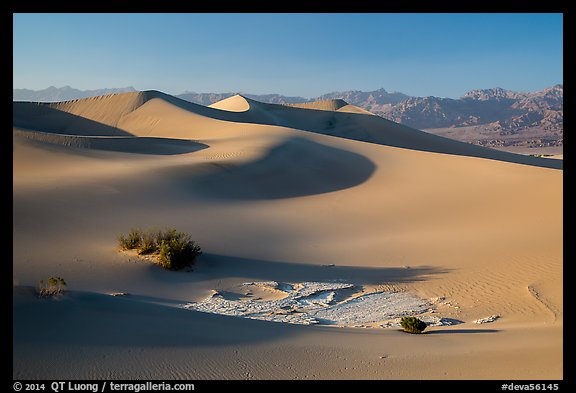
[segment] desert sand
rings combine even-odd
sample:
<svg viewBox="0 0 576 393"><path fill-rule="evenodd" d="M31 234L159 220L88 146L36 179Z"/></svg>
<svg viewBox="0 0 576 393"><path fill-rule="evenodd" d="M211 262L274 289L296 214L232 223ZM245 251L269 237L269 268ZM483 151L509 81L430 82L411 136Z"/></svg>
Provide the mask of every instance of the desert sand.
<svg viewBox="0 0 576 393"><path fill-rule="evenodd" d="M387 121L339 100L288 106L264 104L237 95L205 108L156 91L112 95L51 104L13 103L13 379L101 378L110 379L562 379L563 375L563 161L496 151L443 138ZM345 296L394 293L417 297L433 305L426 314L455 322L450 325L430 326L423 335L410 335L382 322L357 325L283 323L201 311L184 305L200 304L216 292L234 300L246 295L254 301L276 301L286 294L259 284L249 296L239 290L254 282L298 283L313 282L342 282L354 285ZM191 272L166 271L149 261L119 250L116 237L134 227L168 227L191 234L204 250ZM33 290L38 280L59 275L67 280L69 292L61 299L37 299ZM496 315L492 323L474 323Z"/></svg>

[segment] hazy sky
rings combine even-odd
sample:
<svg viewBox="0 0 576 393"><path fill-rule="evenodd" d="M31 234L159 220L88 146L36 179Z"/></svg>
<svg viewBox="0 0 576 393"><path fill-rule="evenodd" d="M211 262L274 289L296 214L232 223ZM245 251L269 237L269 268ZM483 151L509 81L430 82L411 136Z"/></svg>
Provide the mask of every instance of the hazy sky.
<svg viewBox="0 0 576 393"><path fill-rule="evenodd" d="M13 14L13 88L43 89L51 85L59 87L66 85L81 89L132 86L139 90L154 89L177 95L185 91L208 92L276 93L309 98L333 91L386 89L417 96L431 95L456 98L472 89L498 87L521 91L535 91L563 82L563 14L525 14Z"/></svg>

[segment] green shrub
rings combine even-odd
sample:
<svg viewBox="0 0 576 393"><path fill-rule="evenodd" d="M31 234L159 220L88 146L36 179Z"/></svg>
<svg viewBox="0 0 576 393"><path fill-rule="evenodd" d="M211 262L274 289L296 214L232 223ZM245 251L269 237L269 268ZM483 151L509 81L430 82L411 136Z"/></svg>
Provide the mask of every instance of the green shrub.
<svg viewBox="0 0 576 393"><path fill-rule="evenodd" d="M426 323L415 317L403 317L401 320L401 325L403 328L405 332L417 334L422 333L426 329L427 325Z"/></svg>
<svg viewBox="0 0 576 393"><path fill-rule="evenodd" d="M173 270L179 270L185 267L193 264L197 256L201 254L201 249L186 233L180 232L173 228L167 228L162 230L151 230L143 231L139 229L132 229L127 236L119 235L118 238L120 248L127 250L136 249L139 255L148 254L154 254L157 258L157 263L162 267Z"/></svg>
<svg viewBox="0 0 576 393"><path fill-rule="evenodd" d="M164 241L169 241L174 239L178 239L180 237L186 235L183 233L179 233L176 229L172 228L165 228L167 229L157 231L156 236L156 237L159 247L163 240Z"/></svg>
<svg viewBox="0 0 576 393"><path fill-rule="evenodd" d="M140 244L137 251L139 255L152 254L158 251L157 234L151 231L149 232L142 232Z"/></svg>
<svg viewBox="0 0 576 393"><path fill-rule="evenodd" d="M38 283L38 293L40 297L56 297L62 294L66 289L67 285L64 279L60 277L49 277L47 281L41 280Z"/></svg>
<svg viewBox="0 0 576 393"><path fill-rule="evenodd" d="M122 249L127 250L137 249L141 246L143 233L141 230L132 228L126 237L122 234L118 236L118 240L119 244Z"/></svg>
<svg viewBox="0 0 576 393"><path fill-rule="evenodd" d="M162 240L160 244L159 255L158 261L162 267L173 270L179 270L185 267L193 264L197 256L201 254L201 248L185 234L179 233L175 238L171 238L168 240Z"/></svg>

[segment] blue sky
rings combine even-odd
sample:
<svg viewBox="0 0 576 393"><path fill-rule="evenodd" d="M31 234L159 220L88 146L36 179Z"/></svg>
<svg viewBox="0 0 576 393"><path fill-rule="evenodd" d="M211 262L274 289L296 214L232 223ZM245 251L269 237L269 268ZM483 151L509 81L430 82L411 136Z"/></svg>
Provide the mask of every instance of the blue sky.
<svg viewBox="0 0 576 393"><path fill-rule="evenodd" d="M13 88L42 89L52 85L59 87L66 85L81 89L134 86L138 90L155 89L178 95L184 91L207 92L275 93L310 98L333 91L386 89L417 96L431 95L456 98L473 89L497 87L520 91L535 91L563 82L563 14L525 14L13 14Z"/></svg>

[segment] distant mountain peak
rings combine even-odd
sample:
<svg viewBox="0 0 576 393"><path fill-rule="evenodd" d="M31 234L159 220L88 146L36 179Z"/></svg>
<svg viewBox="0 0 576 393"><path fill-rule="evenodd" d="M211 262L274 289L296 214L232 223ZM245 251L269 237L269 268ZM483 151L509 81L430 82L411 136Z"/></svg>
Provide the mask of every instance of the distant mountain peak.
<svg viewBox="0 0 576 393"><path fill-rule="evenodd" d="M464 99L469 98L484 101L482 100L501 99L516 99L524 96L528 93L524 93L507 90L500 87L494 87L496 88L483 89L479 89L473 90L460 97Z"/></svg>

